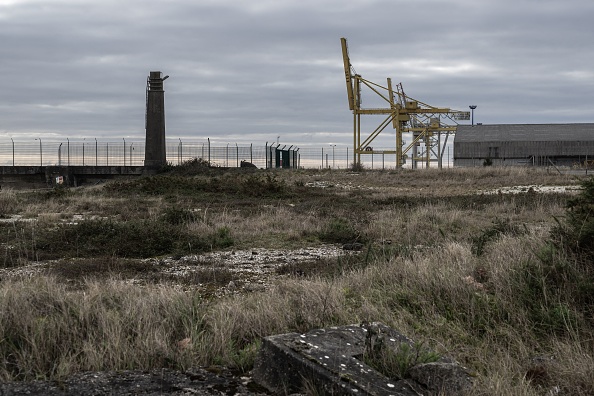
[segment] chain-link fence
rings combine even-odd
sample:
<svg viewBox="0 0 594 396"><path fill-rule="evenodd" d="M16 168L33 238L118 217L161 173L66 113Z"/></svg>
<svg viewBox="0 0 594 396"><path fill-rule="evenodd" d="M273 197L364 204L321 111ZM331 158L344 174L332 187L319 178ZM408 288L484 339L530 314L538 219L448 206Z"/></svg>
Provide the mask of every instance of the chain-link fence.
<svg viewBox="0 0 594 396"><path fill-rule="evenodd" d="M167 139L166 148L167 162L176 165L194 158L202 159L209 162L212 166L225 167L240 167L243 160L261 168L274 168L281 167L319 169L325 168L344 169L351 167L353 162L353 150L347 146L330 145L326 147L302 147L277 144L259 146L231 143L223 145L210 143L210 139L202 142L179 139ZM100 141L96 139L52 141L37 139L33 141L16 141L11 139L11 142L0 142L0 166L46 166L50 165L69 166L144 166L145 145L143 140L122 139L121 141ZM365 154L361 156L362 165L368 169L394 169L396 162L395 154L381 154L382 148L376 148L376 154ZM443 167L453 166L449 151L443 161ZM290 159L286 164L281 155L280 162L277 152L290 153ZM394 149L386 148L386 151Z"/></svg>

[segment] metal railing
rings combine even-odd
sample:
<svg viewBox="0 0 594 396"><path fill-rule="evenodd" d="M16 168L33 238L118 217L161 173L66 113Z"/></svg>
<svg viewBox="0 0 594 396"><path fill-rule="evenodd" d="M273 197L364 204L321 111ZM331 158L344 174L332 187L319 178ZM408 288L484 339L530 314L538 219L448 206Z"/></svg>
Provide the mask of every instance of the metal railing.
<svg viewBox="0 0 594 396"><path fill-rule="evenodd" d="M167 139L166 146L166 157L168 162L174 165L196 158L209 162L212 166L225 167L240 167L243 160L261 168L271 168L282 167L320 169L324 168L337 169L345 169L351 167L353 162L352 148L345 146L331 145L323 147L296 147L273 143L260 146L233 143L223 144L211 144L210 138L202 141L177 139ZM63 141L46 141L43 137L27 141L16 141L12 139L8 142L0 142L0 166L144 166L145 145L143 140L122 138L118 141L102 141L95 139L76 140L67 138ZM362 155L363 166L369 169L395 169L395 154L382 154L380 149L375 148L378 153ZM453 162L448 154L448 158L444 158L443 167L453 167ZM280 161L275 151L282 151L291 154L281 154ZM287 160L286 155L291 155Z"/></svg>

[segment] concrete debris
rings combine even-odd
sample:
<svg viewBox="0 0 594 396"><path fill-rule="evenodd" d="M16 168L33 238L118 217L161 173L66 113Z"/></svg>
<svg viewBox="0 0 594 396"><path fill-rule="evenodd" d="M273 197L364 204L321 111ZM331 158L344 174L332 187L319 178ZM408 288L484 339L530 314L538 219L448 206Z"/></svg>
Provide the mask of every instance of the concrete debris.
<svg viewBox="0 0 594 396"><path fill-rule="evenodd" d="M375 370L364 362L364 355L368 349L387 348L395 350L404 345L410 350L420 347L407 337L380 323L362 324L313 330L305 334L291 333L266 337L256 359L253 372L253 379L273 393L279 394L302 393L311 393L341 395L400 395L404 396L433 395L457 395L467 391L472 385L472 379L467 370L449 358L439 358L435 363L415 364L407 373L406 378L389 378Z"/></svg>

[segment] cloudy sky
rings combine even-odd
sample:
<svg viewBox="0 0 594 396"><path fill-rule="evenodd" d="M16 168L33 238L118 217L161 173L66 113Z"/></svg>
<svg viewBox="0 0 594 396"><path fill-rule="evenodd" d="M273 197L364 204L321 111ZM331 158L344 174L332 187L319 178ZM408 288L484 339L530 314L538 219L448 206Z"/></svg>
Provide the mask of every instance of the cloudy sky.
<svg viewBox="0 0 594 396"><path fill-rule="evenodd" d="M475 123L559 123L594 122L594 1L588 0L248 0L0 0L0 140L12 138L58 137L114 139L144 137L145 83L150 70L158 70L171 77L165 83L167 137L261 144L279 139L286 143L350 144L352 140L352 117L348 109L340 44L340 37L347 37L352 65L366 79L384 85L387 77L402 83L408 95L431 105L467 111L470 104L476 104Z"/></svg>

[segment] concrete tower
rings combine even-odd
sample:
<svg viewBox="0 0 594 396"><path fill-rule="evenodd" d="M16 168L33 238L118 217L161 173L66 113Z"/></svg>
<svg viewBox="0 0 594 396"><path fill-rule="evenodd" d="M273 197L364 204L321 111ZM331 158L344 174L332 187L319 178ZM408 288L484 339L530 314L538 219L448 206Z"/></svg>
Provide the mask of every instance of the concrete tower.
<svg viewBox="0 0 594 396"><path fill-rule="evenodd" d="M163 81L170 76L162 77L161 71L151 71L147 80L146 95L146 127L145 160L144 165L147 167L159 167L166 164L165 116Z"/></svg>

